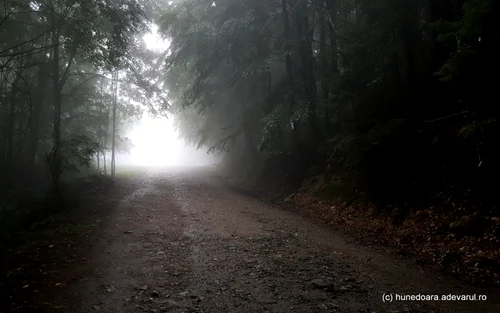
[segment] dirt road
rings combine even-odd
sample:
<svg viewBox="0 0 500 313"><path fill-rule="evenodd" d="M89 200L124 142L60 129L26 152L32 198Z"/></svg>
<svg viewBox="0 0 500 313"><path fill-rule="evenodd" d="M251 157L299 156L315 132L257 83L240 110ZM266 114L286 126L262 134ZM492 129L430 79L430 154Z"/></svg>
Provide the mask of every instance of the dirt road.
<svg viewBox="0 0 500 313"><path fill-rule="evenodd" d="M79 251L87 251L86 262L64 269L59 275L68 278L61 282L66 287L59 296L58 312L237 312L495 312L500 312L500 307L492 292L465 287L435 272L423 269L379 248L363 247L341 234L284 210L266 205L255 199L231 191L209 171L180 169L159 173L147 173L123 179L116 184L115 207L101 213L104 224L100 227L98 239ZM489 301L395 301L396 294L419 295L487 295ZM393 301L383 301L383 294L392 295Z"/></svg>

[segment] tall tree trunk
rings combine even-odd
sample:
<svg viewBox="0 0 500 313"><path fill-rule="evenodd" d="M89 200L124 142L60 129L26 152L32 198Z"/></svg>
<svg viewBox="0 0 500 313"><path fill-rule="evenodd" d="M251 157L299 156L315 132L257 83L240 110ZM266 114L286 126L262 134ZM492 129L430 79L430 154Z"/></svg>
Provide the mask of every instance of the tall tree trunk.
<svg viewBox="0 0 500 313"><path fill-rule="evenodd" d="M61 150L61 124L62 102L60 74L59 72L60 68L59 52L60 46L60 27L55 26L57 25L56 9L52 1L50 1L52 12L52 24L55 28L52 33L51 43L53 47L52 54L52 70L53 92L53 99L52 99L54 107L53 120L53 137L52 166L51 170L57 196L58 190L58 184L61 174L62 167Z"/></svg>
<svg viewBox="0 0 500 313"><path fill-rule="evenodd" d="M107 176L107 160L106 156L107 154L105 150L103 153L103 170L105 175Z"/></svg>
<svg viewBox="0 0 500 313"><path fill-rule="evenodd" d="M56 194L58 193L58 183L63 172L62 164L63 158L61 149L62 147L61 120L62 116L62 90L69 76L69 71L76 55L77 47L76 40L74 37L69 55L69 59L62 75L60 73L60 48L61 44L60 40L61 32L61 28L60 21L58 21L57 10L53 0L50 0L49 4L52 11L51 18L54 29L52 33L51 43L53 47L52 59L53 91L54 116L53 117L53 155L52 172Z"/></svg>
<svg viewBox="0 0 500 313"><path fill-rule="evenodd" d="M292 63L290 49L291 51L291 37L289 16L287 0L281 0L282 11L282 15L284 27L285 35L285 47L286 51L285 58L286 69L288 84L290 89L289 102L289 111L290 115L293 115L295 104L295 89L293 67ZM298 149L298 134L297 125L295 121L291 120L292 138L292 151Z"/></svg>
<svg viewBox="0 0 500 313"><path fill-rule="evenodd" d="M96 154L97 156L97 172L99 175L100 171L100 153L98 149Z"/></svg>
<svg viewBox="0 0 500 313"><path fill-rule="evenodd" d="M290 88L293 94L294 89L294 85L293 68L290 51L291 49L291 36L290 29L289 16L287 4L287 0L281 0L282 8L283 20L285 32L285 42L286 40L285 47L286 51L285 58L286 67L288 83ZM289 106L293 107L293 101L291 101Z"/></svg>
<svg viewBox="0 0 500 313"><path fill-rule="evenodd" d="M336 2L338 0L326 0L325 3L327 13L328 23L330 50L331 48L330 64L329 62L328 70L331 76L336 80L339 73L339 66L337 29L337 14L338 12ZM333 109L333 114L329 114L329 118L336 118L339 110L333 106L329 107ZM336 90L329 89L329 98L334 98ZM329 128L330 132L332 131L330 123Z"/></svg>
<svg viewBox="0 0 500 313"><path fill-rule="evenodd" d="M307 5L309 1L301 0L296 11L297 32L300 42L301 69L305 95L308 106L308 121L313 135L313 139L317 139L319 136L319 132L316 119L317 115L316 109L316 84L314 74L313 62L312 39L311 41L312 32L309 27L309 11Z"/></svg>
<svg viewBox="0 0 500 313"><path fill-rule="evenodd" d="M5 128L0 128L0 163L4 165L5 167L6 163L5 161L7 155L6 151L7 143L7 136L5 135L7 132L7 126ZM0 72L0 76L2 79L0 86L0 90L4 90L7 89L7 80L4 74L5 73ZM6 124L6 126L8 122L9 121L4 121L7 114L2 114L0 119L0 123L2 124ZM0 107L0 112L4 113L4 105L6 101L0 101L1 106Z"/></svg>
<svg viewBox="0 0 500 313"><path fill-rule="evenodd" d="M106 119L105 132L103 138L104 145L103 152L103 166L104 174L106 175L108 174L107 169L107 148L109 132L110 119L110 115L109 108L106 110L105 121Z"/></svg>
<svg viewBox="0 0 500 313"><path fill-rule="evenodd" d="M46 92L45 91L47 84L47 79L45 79L46 71L46 64L41 64L39 68L38 77L38 84L37 88L35 92L35 98L33 104L33 109L31 118L30 135L28 153L28 157L31 167L34 167L36 162L36 157L38 149L39 133L41 114L44 103L45 97Z"/></svg>
<svg viewBox="0 0 500 313"><path fill-rule="evenodd" d="M329 24L330 39L331 53L331 71L335 74L339 73L339 62L338 53L337 34L336 30L337 24L337 14L338 12L336 2L338 0L326 0L326 5L328 14Z"/></svg>
<svg viewBox="0 0 500 313"><path fill-rule="evenodd" d="M118 82L118 76L117 72L115 72L112 77L113 85L113 102L112 123L112 146L111 167L111 175L114 179L115 176L116 170L116 162L115 157L116 151L116 126L117 104Z"/></svg>
<svg viewBox="0 0 500 313"><path fill-rule="evenodd" d="M330 135L330 131L329 100L329 96L328 77L327 73L328 67L328 56L326 46L326 35L327 25L325 22L325 15L320 15L320 52L321 62L320 69L321 81L322 99L324 111L324 119L325 133L327 137Z"/></svg>
<svg viewBox="0 0 500 313"><path fill-rule="evenodd" d="M97 132L99 147L97 151L97 165L98 173L100 173L100 162L101 152L103 148L103 117L104 115L102 109L105 105L104 101L103 86L103 80L101 77L100 84L100 94L101 104L99 108L99 110L97 122Z"/></svg>
<svg viewBox="0 0 500 313"><path fill-rule="evenodd" d="M9 114L7 132L7 162L11 165L13 161L14 141L15 132L16 112L16 106L18 89L17 85L19 82L21 77L19 72L18 72L12 84L11 89L9 109Z"/></svg>

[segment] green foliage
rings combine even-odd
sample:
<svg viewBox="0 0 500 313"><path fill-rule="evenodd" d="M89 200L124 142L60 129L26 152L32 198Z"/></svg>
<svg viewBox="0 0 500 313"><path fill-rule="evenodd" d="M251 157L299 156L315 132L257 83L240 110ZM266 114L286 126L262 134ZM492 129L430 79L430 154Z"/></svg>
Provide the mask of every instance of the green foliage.
<svg viewBox="0 0 500 313"><path fill-rule="evenodd" d="M493 16L494 4L494 0L468 0L463 5L463 15L458 21L447 21L442 19L432 23L433 28L438 32L437 40L452 46L456 45L456 51L452 52L449 58L443 66L436 74L445 82L453 82L461 77L466 71L463 66L471 60L482 56L478 51L482 38L482 31L485 27L489 27L489 21Z"/></svg>
<svg viewBox="0 0 500 313"><path fill-rule="evenodd" d="M132 78L131 72L138 69L130 63L145 65L139 70L154 67L148 63L159 56L134 52L144 50L144 45L137 47L147 26L146 14L150 15L151 1L79 0L9 1L0 4L0 195L8 197L7 208L0 213L0 221L2 229L11 229L4 224L16 224L15 220L22 220L24 216L35 219L44 216L46 208L64 202L66 185L62 184L63 180L93 173L96 157L109 152L111 144L112 90L108 72L122 70L122 91L141 89L145 99L156 104L161 95L157 87ZM127 99L119 98L117 113L117 151L125 151L131 147L124 134L130 118L140 113L136 105ZM8 195L32 187L53 195L53 183L60 199L47 198L44 193L42 203L18 204L25 197L20 193L12 196ZM126 88L132 85L137 88Z"/></svg>
<svg viewBox="0 0 500 313"><path fill-rule="evenodd" d="M260 117L257 109L251 112L237 104L245 101L249 107L259 101L250 96L252 84L258 84L259 77L268 72L270 66L278 59L270 55L257 59L253 58L253 43L245 39L258 37L261 30L255 24L258 18L268 19L266 16L258 16L253 4L247 1L220 1L215 8L201 1L186 1L173 7L161 20L161 28L166 36L172 38L171 53L168 57L167 62L169 69L166 75L166 80L172 87L171 91L178 116L178 124L181 136L191 142L195 142L199 147L205 146L212 152L229 148L234 139L247 131L244 121ZM196 131L191 130L193 125L197 127L205 125ZM199 123L208 116L207 123ZM219 127L207 126L209 125L228 125ZM241 6L248 9L241 11ZM187 125L185 131L182 125Z"/></svg>
<svg viewBox="0 0 500 313"><path fill-rule="evenodd" d="M65 165L68 170L73 170L78 171L78 168L74 165L77 165L89 167L92 163L92 159L99 147L98 143L83 135L79 135L72 138L68 141L62 143L61 148L61 156L64 160Z"/></svg>
<svg viewBox="0 0 500 313"><path fill-rule="evenodd" d="M130 36L135 32L142 30L145 26L145 21L139 1L130 1L125 5L110 1L84 1L77 4L79 8L72 17L75 22L68 30L71 44L76 45L78 50L82 57L90 61L97 66L111 70L123 65L124 59L127 55L127 48Z"/></svg>
<svg viewBox="0 0 500 313"><path fill-rule="evenodd" d="M497 3L493 0L467 0L460 9L444 6L438 1L424 2L412 0L394 1L279 1L271 2L258 0L218 1L215 7L204 1L188 0L171 5L161 20L163 34L171 40L171 50L167 58L164 80L169 87L169 99L177 116L176 126L186 141L210 152L232 150L225 159L233 168L240 164L242 172L250 167L249 163L262 164L271 159L293 160L296 170L283 166L284 175L304 175L307 164L323 167L329 163L338 179L324 192L358 194L366 190L397 203L402 208L422 197L467 185L479 192L485 177L479 173L476 160L491 167L497 151L495 109L490 100L495 98L492 76L498 69L497 52ZM483 76L482 68L490 72Z"/></svg>
<svg viewBox="0 0 500 313"><path fill-rule="evenodd" d="M58 148L52 149L46 156L50 171L55 184L57 185L61 176L65 173L70 172L79 172L81 167L90 167L92 164L94 155L96 154L99 148L98 143L83 135L78 135L66 141L63 141Z"/></svg>
<svg viewBox="0 0 500 313"><path fill-rule="evenodd" d="M283 115L285 115L283 106L277 105L279 106L275 106L271 112L263 117L262 120L263 126L261 134L261 139L257 149L261 152L268 152L274 155L277 155L283 152L281 149L281 144L282 136L281 138L282 125L287 122L282 119Z"/></svg>

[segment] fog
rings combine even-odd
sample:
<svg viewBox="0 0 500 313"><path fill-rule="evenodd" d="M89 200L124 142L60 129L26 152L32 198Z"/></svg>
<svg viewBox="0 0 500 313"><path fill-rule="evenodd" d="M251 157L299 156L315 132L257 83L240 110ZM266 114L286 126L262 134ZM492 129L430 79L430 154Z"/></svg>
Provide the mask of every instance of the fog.
<svg viewBox="0 0 500 313"><path fill-rule="evenodd" d="M133 145L128 154L118 154L116 159L117 167L124 166L172 167L179 166L203 166L218 164L219 157L207 154L205 149L198 150L194 147L187 145L179 136L173 125L173 117L169 118L156 118L145 112L139 122L138 120L130 132L126 135Z"/></svg>
<svg viewBox="0 0 500 313"><path fill-rule="evenodd" d="M186 304L203 312L274 311L293 305L294 312L370 310L411 310L411 302L383 303L368 293L402 285L408 294L433 293L487 296L488 301L467 302L433 301L421 305L432 312L500 312L500 302L495 287L500 286L500 242L498 106L495 102L500 67L499 0L379 0L224 0L13 0L0 2L0 264L0 312L94 311L109 312L157 311L169 294L174 308ZM402 253L409 262L399 263L400 255L373 257L357 241ZM247 285L247 258L267 266L253 272L261 278ZM335 304L324 299L326 285L342 292ZM324 243L344 242L346 258L331 255L338 247ZM325 263L331 272L343 273L341 281L326 279ZM216 281L218 286L192 285L193 275L197 281ZM293 293L304 287L307 292L296 302ZM212 265L197 259L205 256L218 258ZM285 287L268 295L269 284ZM190 286L189 295L179 294L179 286ZM360 282L364 269L373 281ZM410 264L428 264L430 272ZM439 278L434 268L448 273ZM261 253L263 246L274 253ZM222 285L228 292L217 292ZM188 267L169 266L186 263Z"/></svg>
<svg viewBox="0 0 500 313"><path fill-rule="evenodd" d="M117 167L124 166L170 167L181 166L204 166L216 164L220 159L216 156L206 154L206 147L198 150L195 147L189 146L180 138L178 133L173 126L174 116L168 118L164 117L156 117L145 111L140 120L135 122L133 129L124 135L132 142L132 147L128 153L116 154L116 161ZM163 39L158 33L158 29L157 25L150 25L150 32L143 37L147 49L155 51L163 51L167 49L169 45L168 41Z"/></svg>

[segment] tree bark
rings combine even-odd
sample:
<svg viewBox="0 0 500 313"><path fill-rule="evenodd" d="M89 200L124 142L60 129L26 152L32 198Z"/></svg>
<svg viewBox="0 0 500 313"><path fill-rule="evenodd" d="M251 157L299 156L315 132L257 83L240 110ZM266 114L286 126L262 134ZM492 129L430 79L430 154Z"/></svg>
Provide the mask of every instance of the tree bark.
<svg viewBox="0 0 500 313"><path fill-rule="evenodd" d="M44 103L45 97L45 91L47 84L47 79L45 79L46 71L46 64L41 64L39 68L38 77L38 85L35 94L35 100L33 103L34 106L31 118L30 135L28 153L28 159L31 167L34 167L36 163L36 157L38 150L39 133L41 114Z"/></svg>
<svg viewBox="0 0 500 313"><path fill-rule="evenodd" d="M330 62L328 66L328 70L332 78L336 79L336 77L339 73L339 59L338 54L337 33L336 29L337 25L337 9L336 0L326 0L325 3L326 8L329 22L328 28L329 32L329 39L330 47L331 51ZM335 109L335 107L331 106L333 114L329 114L328 118L335 118L338 113L338 109ZM328 97L332 99L335 94L336 90L329 89ZM329 131L332 132L332 127L329 123Z"/></svg>
<svg viewBox="0 0 500 313"><path fill-rule="evenodd" d="M330 135L329 97L330 92L328 85L328 77L327 73L328 65L328 56L326 46L326 34L327 26L324 15L320 15L320 54L321 60L320 71L321 79L322 99L324 111L324 119L325 133L327 137Z"/></svg>
<svg viewBox="0 0 500 313"><path fill-rule="evenodd" d="M290 48L291 36L290 29L289 16L287 4L287 0L282 0L282 11L283 19L285 34L285 42L286 40L285 47L286 51L285 58L287 77L289 84L289 86L293 93L294 88L294 84L293 69L290 52L291 46ZM293 107L293 101L291 101L289 106Z"/></svg>
<svg viewBox="0 0 500 313"><path fill-rule="evenodd" d="M337 11L336 0L326 0L326 5L329 19L330 23L329 27L330 33L331 58L331 72L335 74L339 73L339 64L337 38L336 28L337 18Z"/></svg>
<svg viewBox="0 0 500 313"><path fill-rule="evenodd" d="M305 95L308 107L308 121L313 135L313 139L317 139L320 137L316 119L317 115L316 98L316 84L314 75L311 31L309 28L309 11L307 7L307 1L301 0L296 11L297 31L300 43L301 69Z"/></svg>
<svg viewBox="0 0 500 313"><path fill-rule="evenodd" d="M97 151L97 165L98 173L100 173L100 162L101 152L103 148L103 119L104 115L102 109L105 105L104 101L103 84L103 80L101 77L100 82L100 94L101 104L99 108L99 110L97 122L97 132L99 147Z"/></svg>
<svg viewBox="0 0 500 313"><path fill-rule="evenodd" d="M103 153L103 170L106 177L107 175L107 160L106 156L107 154L105 150Z"/></svg>
<svg viewBox="0 0 500 313"><path fill-rule="evenodd" d="M115 157L116 151L116 126L117 104L118 82L118 74L119 73L115 72L112 77L113 85L113 102L112 123L112 146L111 167L111 175L114 179L116 172L116 161Z"/></svg>
<svg viewBox="0 0 500 313"><path fill-rule="evenodd" d="M16 108L17 96L18 89L17 85L19 82L21 77L19 72L18 72L14 81L12 84L11 89L9 109L9 113L7 133L7 163L11 165L13 164L13 159L14 143L16 115L15 112Z"/></svg>
<svg viewBox="0 0 500 313"><path fill-rule="evenodd" d="M290 44L292 39L291 37L289 16L287 0L281 0L282 10L282 15L284 27L285 34L285 47L286 51L285 55L285 59L287 78L290 92L289 95L289 113L292 117L295 105L295 90L294 75L292 61L290 52L291 48ZM298 149L299 142L298 137L297 125L294 120L291 120L292 144L292 151Z"/></svg>
<svg viewBox="0 0 500 313"><path fill-rule="evenodd" d="M58 193L58 184L61 174L61 168L62 164L61 155L61 123L62 103L61 86L59 68L60 31L60 27L56 26L57 22L56 9L53 1L50 1L50 6L52 10L52 24L54 27L52 34L51 43L53 47L52 50L52 56L51 61L52 65L53 97L52 101L54 106L53 119L53 132L52 171L53 171L52 175L54 182L56 194Z"/></svg>

